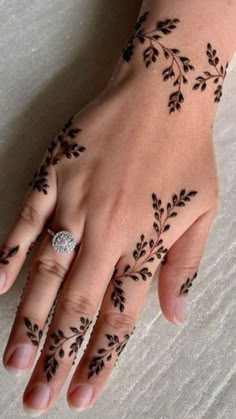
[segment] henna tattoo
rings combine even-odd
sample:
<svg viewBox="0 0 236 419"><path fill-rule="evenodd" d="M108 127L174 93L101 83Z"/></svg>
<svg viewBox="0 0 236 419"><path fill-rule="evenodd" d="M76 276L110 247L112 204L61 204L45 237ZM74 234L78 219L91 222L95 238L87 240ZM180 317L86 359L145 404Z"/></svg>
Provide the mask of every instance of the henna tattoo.
<svg viewBox="0 0 236 419"><path fill-rule="evenodd" d="M16 308L16 312L15 314L16 316L18 312L21 304L24 293L26 288L29 281L30 273L30 271L29 271L27 276L25 284L22 290L22 292L20 296L19 302Z"/></svg>
<svg viewBox="0 0 236 419"><path fill-rule="evenodd" d="M194 70L194 66L191 64L190 59L185 56L181 55L180 50L176 48L169 48L162 43L163 35L171 34L176 27L180 20L176 18L171 19L167 19L163 21L158 21L154 29L147 31L143 28L143 24L148 16L148 12L145 12L139 19L135 25L134 31L129 41L127 46L123 51L123 59L127 62L129 62L134 52L134 46L135 40L139 41L142 44L148 44L143 51L143 59L146 67L149 67L151 64L156 62L161 53L166 60L171 60L170 65L163 70L162 74L164 83L170 79L173 80L173 86L178 88L170 94L168 104L170 114L177 110L180 111L182 103L184 102L184 97L182 89L182 84L187 84L188 81L185 75L187 73Z"/></svg>
<svg viewBox="0 0 236 419"><path fill-rule="evenodd" d="M39 330L37 323L33 326L28 318L24 317L24 321L26 326L29 330L29 332L27 332L27 335L31 340L33 344L39 346L40 340L42 336L43 332L43 330ZM45 325L45 326L48 324L50 316L52 315L52 320L53 318L55 313L56 305L60 296L64 282L63 281L61 285L58 290L58 291L51 308L46 320ZM30 272L31 274L30 270L28 273L26 282L24 287L23 288L19 303L16 310L16 314L17 314L21 305L23 296L26 288L30 279ZM43 347L40 351L41 352L43 351ZM36 332L38 332L38 336L37 337Z"/></svg>
<svg viewBox="0 0 236 419"><path fill-rule="evenodd" d="M53 319L55 314L56 308L56 306L60 297L64 283L64 279L60 286L58 290L55 298L52 305L47 317L45 324L46 326L49 322L49 318L51 317L51 322ZM50 325L49 326L50 328Z"/></svg>
<svg viewBox="0 0 236 419"><path fill-rule="evenodd" d="M28 330L27 335L30 339L33 344L33 345L38 346L43 333L43 331L38 328L40 327L36 324L33 325L29 319L25 317L24 316L24 321L26 326L29 331Z"/></svg>
<svg viewBox="0 0 236 419"><path fill-rule="evenodd" d="M124 349L130 337L133 333L135 326L134 328L130 335L129 334L125 334L124 336L124 340L120 341L119 337L116 335L105 334L105 335L108 340L108 348L106 349L102 348L97 350L97 356L94 357L89 364L89 368L88 379L92 377L95 373L97 375L101 372L105 365L105 359L106 357L106 361L110 361L112 358L112 354L114 351L116 352L118 357L119 357L121 353Z"/></svg>
<svg viewBox="0 0 236 419"><path fill-rule="evenodd" d="M50 336L53 340L53 344L49 346L49 350L50 354L46 356L44 364L44 370L46 373L48 383L56 373L59 366L59 359L65 357L65 351L62 346L70 339L74 339L75 340L71 343L68 355L70 358L74 353L74 362L78 351L84 339L84 337L91 323L90 319L81 316L80 321L81 323L79 329L75 327L70 327L70 330L74 333L69 336L65 336L63 331L59 329L55 332L50 334Z"/></svg>
<svg viewBox="0 0 236 419"><path fill-rule="evenodd" d="M31 252L31 251L36 243L38 242L42 235L42 233L41 233L36 237L35 241L32 241L29 246L28 251L27 249L26 256L28 256Z"/></svg>
<svg viewBox="0 0 236 419"><path fill-rule="evenodd" d="M194 90L198 90L199 88L202 92L206 89L208 81L212 79L213 83L217 85L215 92L214 90L214 95L215 97L214 102L218 103L220 101L222 94L222 89L223 83L227 73L228 63L227 61L226 65L224 69L223 65L219 65L219 58L218 58L216 49L213 49L212 45L208 42L207 47L206 54L208 58L208 62L213 68L214 66L214 72L206 71L203 72L203 75L196 77L196 81L198 82L194 84L193 89Z"/></svg>
<svg viewBox="0 0 236 419"><path fill-rule="evenodd" d="M10 250L0 250L0 264L4 264L5 265L9 264L9 260L8 259L14 256L18 253L20 246L18 245L14 247L9 249Z"/></svg>
<svg viewBox="0 0 236 419"><path fill-rule="evenodd" d="M157 236L146 241L143 233L140 238L133 253L133 257L135 261L132 267L129 264L124 267L123 273L117 274L118 268L115 266L111 280L113 286L113 290L111 294L111 299L114 303L114 307L118 307L121 313L125 310L125 303L126 301L124 288L122 289L124 278L130 278L136 282L141 279L145 281L153 276L146 264L153 262L155 258L160 259L165 256L168 250L164 245L161 235L170 229L169 220L177 216L176 207L184 207L197 193L197 191L186 192L183 188L178 195L174 194L171 202L167 203L166 208L166 215L164 215L165 211L160 198L159 200L154 192L152 195L152 204L154 211L154 218L153 227Z"/></svg>
<svg viewBox="0 0 236 419"><path fill-rule="evenodd" d="M36 242L37 241L32 241L30 244L26 253L26 257L27 256L31 253L31 251L33 248Z"/></svg>
<svg viewBox="0 0 236 419"><path fill-rule="evenodd" d="M188 278L185 283L181 286L179 296L185 294L187 294L189 292L189 288L192 286L192 282L197 276L198 272L195 272L192 278Z"/></svg>
<svg viewBox="0 0 236 419"><path fill-rule="evenodd" d="M162 265L165 265L167 262L168 253L166 253L163 258L161 262Z"/></svg>
<svg viewBox="0 0 236 419"><path fill-rule="evenodd" d="M72 126L73 117L71 117L66 123L56 138L52 140L47 149L46 155L43 161L38 170L34 173L33 180L28 184L33 187L31 188L47 195L49 186L48 181L48 169L50 165L55 165L61 162L64 157L70 159L73 157L78 158L82 152L83 152L87 149L85 147L80 145L75 142L71 142L81 130L81 129Z"/></svg>

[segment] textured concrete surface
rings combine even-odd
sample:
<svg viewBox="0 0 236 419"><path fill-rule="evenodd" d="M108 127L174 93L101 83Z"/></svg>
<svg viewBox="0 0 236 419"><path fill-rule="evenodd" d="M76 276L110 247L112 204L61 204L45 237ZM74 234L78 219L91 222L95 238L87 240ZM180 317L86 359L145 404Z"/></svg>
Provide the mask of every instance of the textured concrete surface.
<svg viewBox="0 0 236 419"><path fill-rule="evenodd" d="M214 134L221 181L221 201L218 214L214 222L196 283L189 297L188 320L185 326L179 327L169 324L161 314L154 281L151 288L143 312L131 341L122 355L107 388L92 410L79 414L85 418L108 419L232 419L236 418L236 334L235 330L236 308L235 262L236 232L235 218L236 198L236 58L231 63L216 121ZM140 3L130 0L123 2L112 0L52 0L48 1L30 0L0 0L0 116L0 239L2 239L16 214L16 209L25 194L28 182L49 140L69 116L75 112L96 95L104 85L136 18ZM21 397L29 376L16 378L10 375L0 365L0 418L18 419L26 416L21 407ZM2 353L6 343L29 265L29 261L11 290L1 298L0 313L0 348ZM68 409L65 399L66 390L71 374L55 406L44 418L76 417L80 415Z"/></svg>

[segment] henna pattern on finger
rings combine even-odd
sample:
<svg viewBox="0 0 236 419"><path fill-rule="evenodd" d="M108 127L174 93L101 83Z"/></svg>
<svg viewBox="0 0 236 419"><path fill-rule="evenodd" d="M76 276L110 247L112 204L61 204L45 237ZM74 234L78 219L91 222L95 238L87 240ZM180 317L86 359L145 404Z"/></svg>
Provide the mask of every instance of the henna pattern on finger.
<svg viewBox="0 0 236 419"><path fill-rule="evenodd" d="M18 245L14 247L9 249L9 250L6 249L0 250L0 264L4 264L5 265L9 264L9 260L8 259L14 256L18 253L20 246Z"/></svg>
<svg viewBox="0 0 236 419"><path fill-rule="evenodd" d="M180 21L178 18L167 19L163 21L158 21L154 29L146 31L143 26L148 14L146 11L139 19L135 25L134 31L129 41L127 46L123 51L123 59L127 62L129 62L134 53L135 40L142 44L147 44L143 52L143 58L146 68L157 61L159 56L162 54L165 59L170 61L170 65L163 70L162 73L163 81L173 80L173 85L177 89L170 94L168 104L170 114L176 111L180 111L182 103L184 102L183 85L189 83L186 77L186 73L194 70L194 66L191 64L190 59L180 53L180 50L176 48L170 48L164 45L162 40L165 35L170 35Z"/></svg>
<svg viewBox="0 0 236 419"><path fill-rule="evenodd" d="M185 283L181 286L179 296L184 294L188 294L189 290L192 285L192 281L197 277L198 272L195 272L192 278L188 278Z"/></svg>
<svg viewBox="0 0 236 419"><path fill-rule="evenodd" d="M24 321L26 326L28 330L27 335L30 339L34 346L39 346L39 343L43 333L43 331L39 329L39 328L38 324L32 324L30 320L26 317L24 317Z"/></svg>
<svg viewBox="0 0 236 419"><path fill-rule="evenodd" d="M80 347L82 344L85 335L91 323L89 319L84 317L80 317L80 323L81 323L79 328L74 327L70 327L70 330L74 333L69 336L65 336L64 332L58 328L56 332L50 334L51 339L53 340L53 344L49 345L49 351L50 353L46 356L44 364L44 370L46 374L47 379L48 383L56 373L59 366L59 360L65 357L65 351L62 346L70 339L74 339L70 346L68 354L70 358L74 353L74 361Z"/></svg>
<svg viewBox="0 0 236 419"><path fill-rule="evenodd" d="M112 354L116 351L118 358L124 349L131 335L132 335L135 328L134 328L130 335L125 333L123 341L122 339L121 341L117 335L105 334L105 335L108 340L108 348L101 348L97 350L97 356L93 357L93 358L89 364L89 368L88 379L92 377L94 374L99 375L99 374L105 366L105 361L110 361L112 358Z"/></svg>
<svg viewBox="0 0 236 419"><path fill-rule="evenodd" d="M51 323L53 319L56 311L56 307L61 294L62 290L65 280L66 279L64 279L60 286L58 290L55 298L52 305L47 317L45 324L46 326L49 322L49 318L51 317ZM50 325L49 326L50 328Z"/></svg>
<svg viewBox="0 0 236 419"><path fill-rule="evenodd" d="M18 305L17 307L17 311L21 303L25 290L29 282L30 278L30 272L31 272L29 269L26 279L26 281L23 287L22 292L20 296L20 300Z"/></svg>
<svg viewBox="0 0 236 419"><path fill-rule="evenodd" d="M210 72L211 71L203 71L203 75L196 77L197 83L194 83L193 90L199 90L203 91L206 89L208 81L212 80L215 85L217 85L214 94L215 97L214 102L219 103L222 96L222 89L223 83L227 73L228 63L227 61L225 68L219 64L219 60L216 49L213 49L212 45L208 42L207 47L206 54L208 58L208 62L213 68L214 66L214 71Z"/></svg>
<svg viewBox="0 0 236 419"><path fill-rule="evenodd" d="M156 259L160 259L165 256L168 250L164 245L162 235L170 229L170 220L178 215L176 211L176 207L184 207L197 193L197 191L186 192L183 188L178 195L174 194L171 201L167 203L165 210L163 206L161 199L160 200L154 192L152 195L152 204L154 211L154 217L153 228L155 232L155 237L145 241L145 235L142 234L133 253L133 257L135 261L132 267L128 263L124 268L122 274L117 274L118 268L115 266L111 280L114 289L111 294L111 299L114 303L114 307L118 307L121 313L125 310L125 305L126 299L124 290L122 287L124 278L130 278L137 283L140 279L144 281L153 276L147 265Z"/></svg>
<svg viewBox="0 0 236 419"><path fill-rule="evenodd" d="M66 123L58 135L52 140L47 149L46 155L43 161L38 170L34 174L33 179L28 185L33 187L31 188L47 195L49 186L48 181L48 169L50 165L55 165L60 163L65 156L68 160L73 157L78 158L82 152L83 152L87 149L83 146L76 143L78 142L72 142L71 140L76 138L77 134L82 130L78 128L72 126L73 118L72 116Z"/></svg>
<svg viewBox="0 0 236 419"><path fill-rule="evenodd" d="M24 323L28 330L27 335L35 346L39 346L40 340L43 334L43 330L40 330L37 324L32 325L31 321L26 317L24 315ZM51 308L46 320L45 325L45 326L48 324L50 316L54 317L56 306L57 303L61 293L63 285L63 281L61 285L58 290L58 291ZM30 279L30 274L31 272L29 270L25 286L23 288L22 293L20 297L20 301L17 307L16 314L17 314L21 305L23 296ZM42 352L44 348L42 348L40 352Z"/></svg>
<svg viewBox="0 0 236 419"><path fill-rule="evenodd" d="M31 253L31 251L35 245L39 240L42 236L42 233L40 233L36 238L35 240L31 242L26 253L26 257L27 256Z"/></svg>
<svg viewBox="0 0 236 419"><path fill-rule="evenodd" d="M161 262L162 265L165 265L167 263L168 251L164 256Z"/></svg>
<svg viewBox="0 0 236 419"><path fill-rule="evenodd" d="M31 253L31 251L33 248L36 242L37 241L32 241L30 244L26 253L26 257L27 256Z"/></svg>
<svg viewBox="0 0 236 419"><path fill-rule="evenodd" d="M30 275L30 271L29 270L25 284L23 287L22 292L20 296L19 302L16 308L15 316L17 315L22 302L22 299L26 288L28 284Z"/></svg>

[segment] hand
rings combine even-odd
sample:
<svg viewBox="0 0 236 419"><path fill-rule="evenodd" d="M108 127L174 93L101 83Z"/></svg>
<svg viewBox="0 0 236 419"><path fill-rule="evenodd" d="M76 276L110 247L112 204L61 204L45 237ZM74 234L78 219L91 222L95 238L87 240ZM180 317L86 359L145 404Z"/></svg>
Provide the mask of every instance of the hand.
<svg viewBox="0 0 236 419"><path fill-rule="evenodd" d="M4 367L18 374L28 371L33 364L51 307L55 309L43 348L24 393L24 405L39 411L47 411L53 406L91 322L100 304L99 314L88 345L76 369L68 390L68 402L71 406L83 408L93 405L103 391L118 357L130 338L156 271L162 260L158 284L160 304L164 315L169 321L178 323L183 321L187 293L196 275L207 238L218 204L218 182L211 128L212 118L211 106L206 103L204 113L201 106L192 103L181 113L168 114L165 106L158 106L167 98L161 81L157 82L151 95L143 72L135 75L126 72L124 77L115 79L100 96L70 120L52 142L26 196L19 215L6 238L0 256L1 275L7 277L0 292L5 293L17 278L29 248L40 233L45 232L34 260L3 357ZM51 245L52 238L46 231L48 225L55 232L66 230L71 232L79 244L79 250L68 253L58 253ZM153 83L154 73L148 82Z"/></svg>

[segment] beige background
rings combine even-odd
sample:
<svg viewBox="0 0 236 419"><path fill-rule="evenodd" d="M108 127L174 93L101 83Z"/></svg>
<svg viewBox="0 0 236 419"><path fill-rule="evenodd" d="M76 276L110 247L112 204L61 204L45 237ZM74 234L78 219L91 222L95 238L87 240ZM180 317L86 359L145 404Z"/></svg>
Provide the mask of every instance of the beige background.
<svg viewBox="0 0 236 419"><path fill-rule="evenodd" d="M107 388L92 410L79 414L85 418L118 419L232 419L236 418L236 337L235 326L236 312L235 267L236 227L235 223L236 193L236 59L231 62L222 100L219 106L214 134L221 180L221 201L218 214L214 222L197 280L189 297L188 323L181 327L169 324L161 314L154 281L152 285L146 304L131 341L122 355ZM56 134L68 117L77 111L100 91L107 80L136 19L140 1L92 0L88 1L70 0L0 0L0 198L0 239L3 239L15 216L32 175L51 137ZM8 374L0 365L0 417L15 419L25 417L21 405L21 397L29 376L17 378ZM0 297L0 345L2 354L6 343L29 265L29 261L12 288L6 295ZM65 398L68 379L55 406L44 418L76 417L80 415L68 409Z"/></svg>

